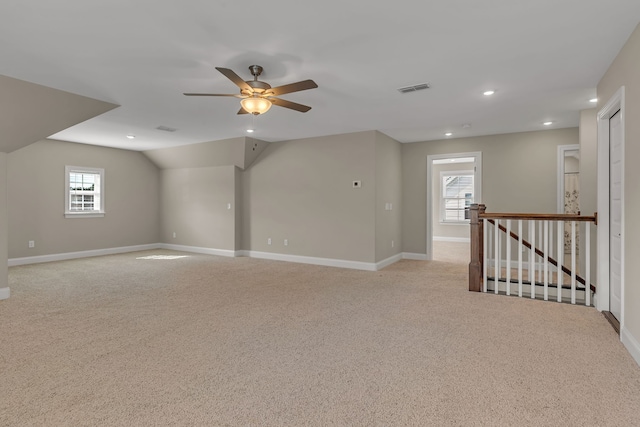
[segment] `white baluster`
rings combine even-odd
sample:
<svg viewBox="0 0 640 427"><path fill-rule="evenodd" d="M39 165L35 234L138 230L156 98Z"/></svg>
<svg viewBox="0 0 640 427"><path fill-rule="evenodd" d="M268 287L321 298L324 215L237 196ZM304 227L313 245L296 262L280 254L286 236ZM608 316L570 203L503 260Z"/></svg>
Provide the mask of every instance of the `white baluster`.
<svg viewBox="0 0 640 427"><path fill-rule="evenodd" d="M562 268L564 255L564 221L557 221L557 264L558 262L557 271L557 302L561 302L562 298L562 294L563 276Z"/></svg>
<svg viewBox="0 0 640 427"><path fill-rule="evenodd" d="M543 264L538 262L537 266L538 278L538 282L543 282L543 274L542 270ZM543 241L542 233L544 228L540 225L540 221L538 221L538 243L539 241L541 245Z"/></svg>
<svg viewBox="0 0 640 427"><path fill-rule="evenodd" d="M585 285L585 305L589 306L591 305L590 274L591 270L590 263L590 254L591 250L590 245L590 222L585 222Z"/></svg>
<svg viewBox="0 0 640 427"><path fill-rule="evenodd" d="M531 298L535 299L536 292L535 287L536 278L535 255L535 221L531 220L529 222L529 235L531 239L531 245L529 267L529 277L531 284Z"/></svg>
<svg viewBox="0 0 640 427"><path fill-rule="evenodd" d="M523 231L522 220L518 220L518 233L519 237L518 252L518 296L522 298L523 278L523 262L522 258L523 248L523 235L522 237Z"/></svg>
<svg viewBox="0 0 640 427"><path fill-rule="evenodd" d="M490 236L488 232L488 219L484 218L483 221L483 292L487 292L488 281L487 277L488 277L487 271L488 267L488 241Z"/></svg>
<svg viewBox="0 0 640 427"><path fill-rule="evenodd" d="M548 260L549 254L549 221L545 219L544 224L544 238L543 249L544 257L543 261L544 265L544 272L543 276L544 286L544 295L543 297L546 302L548 299L548 288L549 268L549 264Z"/></svg>

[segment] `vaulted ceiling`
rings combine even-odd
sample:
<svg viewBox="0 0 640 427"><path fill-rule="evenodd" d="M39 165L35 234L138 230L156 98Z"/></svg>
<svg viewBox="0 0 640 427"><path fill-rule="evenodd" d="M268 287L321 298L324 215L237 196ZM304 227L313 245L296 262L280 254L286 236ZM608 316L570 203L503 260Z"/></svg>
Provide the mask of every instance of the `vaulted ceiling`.
<svg viewBox="0 0 640 427"><path fill-rule="evenodd" d="M382 2L330 0L314 3L290 0L256 1L154 0L93 2L84 0L3 1L0 7L0 74L121 106L53 135L56 139L137 150L146 150L244 136L248 127L256 130L252 137L272 141L377 129L402 142L442 139L451 131L450 138L544 129L543 122L552 121L551 127L577 127L580 110L596 106L588 101L596 95L596 85L640 19L639 0L542 0L523 2L510 0L390 1ZM261 79L275 86L312 78L320 88L285 95L281 97L313 107L305 114L275 106L263 116L237 115L240 100L230 97L184 97L183 92L238 93L238 88L213 67L231 68L247 81L251 78L248 67L254 63L265 67ZM396 89L428 82L430 89L403 94ZM22 95L13 93L0 99L3 106L18 102ZM169 132L156 129L163 126L177 130ZM482 95L485 90L495 90L492 96Z"/></svg>

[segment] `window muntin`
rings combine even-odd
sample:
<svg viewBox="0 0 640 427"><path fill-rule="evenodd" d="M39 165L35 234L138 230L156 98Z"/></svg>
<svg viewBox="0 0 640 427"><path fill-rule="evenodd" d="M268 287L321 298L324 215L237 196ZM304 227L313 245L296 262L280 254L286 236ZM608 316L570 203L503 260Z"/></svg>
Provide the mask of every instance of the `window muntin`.
<svg viewBox="0 0 640 427"><path fill-rule="evenodd" d="M457 171L453 172L441 172L441 195L440 222L445 223L469 223L468 209L473 202L474 198L474 176L473 171Z"/></svg>
<svg viewBox="0 0 640 427"><path fill-rule="evenodd" d="M71 217L104 216L104 169L82 167L66 166L65 171L65 180L66 184L65 197L65 217Z"/></svg>

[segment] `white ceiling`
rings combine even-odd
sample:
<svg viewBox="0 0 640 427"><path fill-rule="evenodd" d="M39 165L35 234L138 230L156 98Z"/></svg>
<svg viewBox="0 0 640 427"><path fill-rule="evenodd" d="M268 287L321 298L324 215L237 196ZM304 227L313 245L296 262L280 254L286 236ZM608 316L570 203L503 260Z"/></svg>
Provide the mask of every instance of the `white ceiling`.
<svg viewBox="0 0 640 427"><path fill-rule="evenodd" d="M137 150L143 150L243 136L252 123L249 115L238 116L239 100L234 98L184 97L183 92L236 93L239 89L213 67L230 68L247 80L251 77L247 68L252 63L265 67L261 79L275 86L311 78L320 88L286 95L281 98L312 106L312 110L305 114L274 106L267 114L255 118L255 138L274 141L376 129L404 143L445 138L444 132L453 132L451 138L543 129L542 122L550 120L555 128L578 126L579 110L595 107L587 101L596 95L596 85L640 19L640 0L498 0L396 1L328 0L313 2L294 0L252 1L206 0L113 0L102 2L82 0L27 0L0 2L0 74L121 105L112 111L53 135L57 139ZM432 89L401 95L397 88L429 82ZM160 125L179 129L173 133L158 131ZM489 88L497 92L489 98L481 93Z"/></svg>

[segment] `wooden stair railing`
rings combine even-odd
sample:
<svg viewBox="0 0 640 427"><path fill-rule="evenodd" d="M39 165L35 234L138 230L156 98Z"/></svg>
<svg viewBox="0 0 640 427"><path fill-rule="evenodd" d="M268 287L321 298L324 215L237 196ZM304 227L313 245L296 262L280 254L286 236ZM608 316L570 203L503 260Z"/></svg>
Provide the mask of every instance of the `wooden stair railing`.
<svg viewBox="0 0 640 427"><path fill-rule="evenodd" d="M544 214L500 213L487 213L486 208L484 204L472 204L469 210L470 214L470 241L471 257L469 267L469 291L478 292L482 292L484 259L484 228L481 220L486 219L495 226L495 219L524 220L572 221L581 222L592 222L597 225L597 213L592 216L584 216L572 214ZM544 259L544 252L537 248L533 248L529 242L523 239L522 244L530 250L534 250L536 254ZM576 280L586 288L586 280L576 274ZM558 268L558 261L549 256L547 261ZM570 275L573 272L562 264L561 269L563 273ZM520 242L520 236L513 232L510 232L510 237ZM498 224L500 231L507 233L506 227ZM595 285L589 284L590 290L594 292L596 291Z"/></svg>
<svg viewBox="0 0 640 427"><path fill-rule="evenodd" d="M576 280L586 288L586 280L576 273ZM573 273L570 269L563 265L562 264L561 268L564 273L570 276ZM556 267L558 267L558 262L552 257L548 255L547 259L550 263ZM537 255L544 259L544 252L537 247L533 249ZM522 244L526 247L531 250L533 246L526 239L522 239ZM520 236L513 232L510 232L510 237L515 240L519 242ZM499 224L498 227L503 233L507 233L507 228ZM596 287L592 284L590 284L591 291L596 292ZM495 222L492 218L487 221L495 226ZM512 219L510 216L508 219ZM526 219L532 219L527 217ZM586 218L585 216L580 218Z"/></svg>

